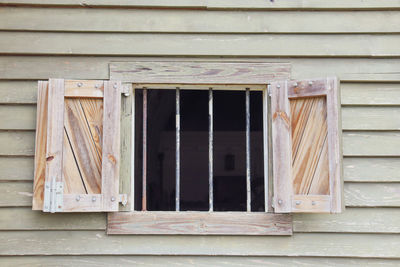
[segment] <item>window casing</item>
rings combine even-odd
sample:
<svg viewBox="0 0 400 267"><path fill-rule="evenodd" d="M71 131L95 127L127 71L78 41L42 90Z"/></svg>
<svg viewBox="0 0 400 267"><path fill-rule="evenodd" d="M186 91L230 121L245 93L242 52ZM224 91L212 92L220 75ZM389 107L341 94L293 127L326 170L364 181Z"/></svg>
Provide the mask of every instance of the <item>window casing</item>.
<svg viewBox="0 0 400 267"><path fill-rule="evenodd" d="M144 62L114 62L110 64L110 77L112 81L106 84L122 82L122 86L117 86L120 98L114 98L113 103L121 112L121 117L111 116L106 111L103 115L116 125L117 121L121 123L121 135L110 140L120 139L120 160L112 154L106 153L102 160L108 159L116 171L111 176L105 175L106 183L112 182L112 188L119 188L119 194L114 190L114 199L107 197L100 199L113 202L113 211L117 207L121 212L109 213L107 233L112 234L203 234L246 235L286 235L292 233L290 212L340 212L343 208L342 194L340 136L338 85L336 79L321 79L290 81L290 64L280 63L236 62ZM265 177L270 177L265 185L269 190L265 190L266 212L190 212L134 211L134 163L135 139L134 123L135 115L134 88L160 88L161 83L163 88L178 90L195 89L216 90L246 88L251 91L262 88L265 108L271 100L272 112L263 109L264 129L264 150L266 162L265 167ZM293 166L292 159L293 135L291 131L293 122L290 99L296 98L309 100L316 97L322 97L326 99L327 122L326 141L328 164L324 171L328 173L329 193L322 196L311 194L295 194L292 175ZM46 145L37 145L35 156L34 209L42 209L44 184L42 178L53 179L48 173L47 166L54 159L48 153L43 156L43 151L47 151ZM85 209L93 198L83 196L85 201L79 202L76 194L71 196L71 201L75 200L73 210L60 208L52 211L60 212L67 211L98 211L110 209ZM55 105L51 100L49 104L46 97L40 99L40 90L38 102L46 102L43 106ZM39 124L37 133L50 131ZM37 169L38 163L46 165L45 175L42 167ZM47 120L54 120L52 113L48 113ZM271 99L270 97L266 85L270 85ZM62 174L60 183L65 184ZM85 92L80 87L77 92ZM59 167L56 172L62 172ZM51 190L56 190L51 184Z"/></svg>

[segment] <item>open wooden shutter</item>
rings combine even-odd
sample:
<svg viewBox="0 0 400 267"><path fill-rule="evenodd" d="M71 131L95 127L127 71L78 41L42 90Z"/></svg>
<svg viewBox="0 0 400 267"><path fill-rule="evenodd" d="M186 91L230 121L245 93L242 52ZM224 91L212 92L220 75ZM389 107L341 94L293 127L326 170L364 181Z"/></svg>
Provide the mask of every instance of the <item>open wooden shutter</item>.
<svg viewBox="0 0 400 267"><path fill-rule="evenodd" d="M120 198L119 191L120 135L121 83L116 81L101 81L89 80L85 81L54 79L47 81L39 81L38 94L34 188L33 209L48 212L81 212L104 211L117 211Z"/></svg>
<svg viewBox="0 0 400 267"><path fill-rule="evenodd" d="M340 116L338 83L336 78L275 82L270 85L271 95L273 161L274 205L275 212L287 213L292 212L326 212L337 213L343 210L341 173Z"/></svg>

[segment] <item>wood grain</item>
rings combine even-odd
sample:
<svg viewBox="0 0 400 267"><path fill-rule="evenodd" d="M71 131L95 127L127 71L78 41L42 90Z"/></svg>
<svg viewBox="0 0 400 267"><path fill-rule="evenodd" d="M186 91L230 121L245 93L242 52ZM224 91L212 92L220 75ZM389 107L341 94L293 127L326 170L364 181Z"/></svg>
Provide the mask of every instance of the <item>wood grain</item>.
<svg viewBox="0 0 400 267"><path fill-rule="evenodd" d="M294 194L306 195L311 194L329 194L329 183L319 182L317 181L329 180L328 172L323 170L329 166L327 161L319 161L327 157L321 156L323 152L328 152L324 148L327 144L326 140L328 128L326 118L327 107L325 98L318 97L304 100L290 100L291 109L292 151L292 174ZM325 177L319 177L315 174L325 174ZM317 184L321 184L322 188L315 188ZM313 187L314 190L309 190Z"/></svg>
<svg viewBox="0 0 400 267"><path fill-rule="evenodd" d="M48 207L44 206L44 209L51 212L54 212L58 209L62 209L62 203L56 203L56 192L54 191L58 183L63 183L63 173L62 169L63 163L63 147L64 125L64 94L65 88L63 79L49 79L48 93L47 122L47 130L46 161L45 184L47 182L53 192L54 193L49 195L50 202ZM45 193L51 191L45 191Z"/></svg>
<svg viewBox="0 0 400 267"><path fill-rule="evenodd" d="M34 178L33 190L32 205L33 210L43 210L44 190L44 186L46 178L46 157L47 135L47 124L48 116L47 112L48 102L48 89L49 83L46 81L38 81L38 97L36 127L37 128L35 141Z"/></svg>
<svg viewBox="0 0 400 267"><path fill-rule="evenodd" d="M276 11L216 11L212 12L196 10L177 10L165 9L161 10L149 9L98 9L34 7L2 7L3 12L0 21L0 30L32 31L83 32L90 32L161 33L265 33L383 33L400 33L400 20L397 11L377 11L357 12L331 11L323 12L309 11L297 12L292 10L275 12ZM29 21L18 19L21 17L30 17ZM324 19L324 24L317 23Z"/></svg>
<svg viewBox="0 0 400 267"><path fill-rule="evenodd" d="M119 185L120 151L120 127L121 105L121 82L117 81L104 81L104 121L103 128L102 161L102 192L103 202L102 206L104 211L118 211L119 204Z"/></svg>
<svg viewBox="0 0 400 267"><path fill-rule="evenodd" d="M110 64L110 76L112 80L120 80L125 82L146 83L179 83L222 84L265 84L269 81L276 79L284 79L289 77L290 73L290 64L260 63L238 63L184 62L159 62L119 62Z"/></svg>
<svg viewBox="0 0 400 267"><path fill-rule="evenodd" d="M109 63L125 61L133 62L164 61L190 61L203 62L207 61L222 62L243 62L258 63L262 62L285 63L290 63L292 67L292 73L291 78L296 79L301 79L305 77L325 77L334 74L341 78L341 82L396 82L400 81L400 58L394 58L317 58L281 58L269 57L255 58L249 57L245 58L220 58L216 59L196 57L180 58L178 59L154 57L154 54L150 54L148 58L138 57L130 57L104 56L100 57L82 56L78 57L68 56L60 56L56 57L52 56L4 56L0 57L0 80L9 79L17 80L38 79L47 79L52 76L65 77L72 77L76 79L110 79Z"/></svg>
<svg viewBox="0 0 400 267"><path fill-rule="evenodd" d="M64 168L64 172L69 172L78 167L81 176L71 176L69 177L75 180L72 183L84 183L87 193L92 194L101 193L101 164L101 154L98 154L96 144L93 140L86 116L79 99L65 99L65 129L74 157L72 161L65 161Z"/></svg>
<svg viewBox="0 0 400 267"><path fill-rule="evenodd" d="M119 190L120 194L127 194L127 202L125 206L120 205L119 210L122 211L133 211L134 209L134 157L132 153L134 150L134 143L133 143L135 131L135 127L131 127L134 125L135 97L134 99L135 92L132 88L132 84L123 84L124 89L129 96L124 95L121 99L121 126L120 143L121 147L120 151L121 155L120 174L119 185Z"/></svg>
<svg viewBox="0 0 400 267"><path fill-rule="evenodd" d="M8 255L83 255L95 255L99 256L114 255L181 255L216 256L220 255L239 256L296 256L300 255L322 257L393 258L399 258L398 249L400 241L397 235L382 235L370 234L298 233L292 237L282 236L159 236L126 236L117 235L109 236L103 231L12 231L3 233L0 237L0 255Z"/></svg>
<svg viewBox="0 0 400 267"><path fill-rule="evenodd" d="M109 234L170 235L292 235L291 215L260 213L253 213L203 212L121 212L119 213L109 213L108 217L107 232Z"/></svg>
<svg viewBox="0 0 400 267"><path fill-rule="evenodd" d="M65 83L65 97L78 98L103 98L104 94L104 88L103 81L95 80L66 80Z"/></svg>
<svg viewBox="0 0 400 267"><path fill-rule="evenodd" d="M292 167L291 152L292 146L290 128L291 130L290 119L290 107L288 97L287 81L281 82L274 82L270 84L271 94L272 133L272 144L273 170L274 198L273 200L275 212L291 212L292 209L291 204L291 200L293 193L292 182Z"/></svg>

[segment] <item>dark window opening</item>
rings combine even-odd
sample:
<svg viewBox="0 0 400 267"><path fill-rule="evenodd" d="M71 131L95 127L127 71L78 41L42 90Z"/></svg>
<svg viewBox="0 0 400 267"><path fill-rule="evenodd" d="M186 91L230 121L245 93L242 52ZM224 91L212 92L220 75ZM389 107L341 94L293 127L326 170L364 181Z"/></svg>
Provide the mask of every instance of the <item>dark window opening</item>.
<svg viewBox="0 0 400 267"><path fill-rule="evenodd" d="M245 91L221 91L213 90L213 121L214 129L213 170L214 174L213 179L214 211L246 211L246 141L245 136L246 126ZM180 211L209 211L209 205L209 153L208 139L209 129L208 104L209 94L208 90L180 90L180 207ZM175 169L176 133L175 129L176 111L176 91L148 89L147 94L147 204L147 211L175 211ZM250 100L251 204L251 211L264 211L263 111L262 91L250 91ZM142 206L143 120L143 90L136 88L135 99L135 210L141 210Z"/></svg>

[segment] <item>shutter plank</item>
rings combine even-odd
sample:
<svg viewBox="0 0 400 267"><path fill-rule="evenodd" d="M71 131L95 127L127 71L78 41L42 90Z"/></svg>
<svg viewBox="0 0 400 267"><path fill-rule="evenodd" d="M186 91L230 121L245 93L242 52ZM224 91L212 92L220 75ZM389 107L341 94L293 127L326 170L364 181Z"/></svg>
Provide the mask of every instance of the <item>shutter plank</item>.
<svg viewBox="0 0 400 267"><path fill-rule="evenodd" d="M62 183L63 179L62 166L63 146L64 116L64 79L49 79L48 106L47 136L46 159L46 176L45 183L48 183L53 191L55 190L57 183ZM47 208L45 202L44 210L54 212L58 209L62 208L62 206L57 206L51 205ZM56 193L50 195L50 203L56 203ZM46 198L46 190L45 192L44 198Z"/></svg>
<svg viewBox="0 0 400 267"><path fill-rule="evenodd" d="M271 107L272 119L273 159L273 180L275 189L274 196L274 207L276 212L291 212L291 196L292 194L291 175L292 166L291 161L291 143L290 124L289 113L290 115L288 96L287 81L283 82L271 83Z"/></svg>
<svg viewBox="0 0 400 267"><path fill-rule="evenodd" d="M109 211L118 211L119 195L119 186L118 182L119 176L120 154L120 133L121 95L121 82L113 81L106 81L104 84L104 112L103 135L102 166L102 185L103 205L103 209Z"/></svg>
<svg viewBox="0 0 400 267"><path fill-rule="evenodd" d="M35 159L34 166L35 164L34 177L33 193L32 208L34 210L43 210L44 188L46 168L46 155L47 133L47 123L48 89L48 81L39 81L38 84L37 114L36 129L37 129L36 134Z"/></svg>
<svg viewBox="0 0 400 267"><path fill-rule="evenodd" d="M66 162L64 168L66 172L76 167L74 166L70 167L70 165L76 165L80 171L81 177L69 177L76 180L70 183L79 183L80 178L82 180L86 189L87 193L92 194L100 193L101 189L101 159L96 150L96 146L93 140L89 127L85 113L82 107L80 99L65 99L65 128L71 149L74 156L75 160Z"/></svg>

